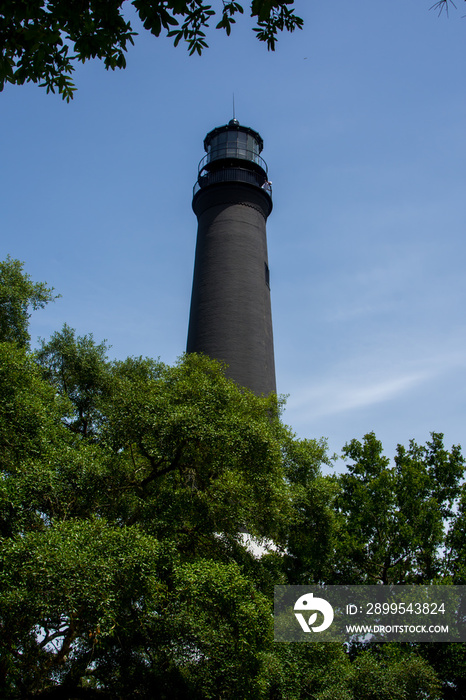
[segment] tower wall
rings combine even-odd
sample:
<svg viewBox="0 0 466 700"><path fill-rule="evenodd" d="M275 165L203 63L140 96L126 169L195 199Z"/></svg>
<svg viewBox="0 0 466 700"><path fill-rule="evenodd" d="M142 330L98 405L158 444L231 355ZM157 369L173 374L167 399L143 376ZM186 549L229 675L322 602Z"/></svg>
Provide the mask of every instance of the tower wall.
<svg viewBox="0 0 466 700"><path fill-rule="evenodd" d="M193 200L193 207L198 219L198 229L187 348L187 352L198 352L223 361L228 365L227 374L240 385L248 388L258 395L276 391L271 308L266 233L266 219L272 208L271 197L260 187L238 182L220 182L197 191Z"/></svg>

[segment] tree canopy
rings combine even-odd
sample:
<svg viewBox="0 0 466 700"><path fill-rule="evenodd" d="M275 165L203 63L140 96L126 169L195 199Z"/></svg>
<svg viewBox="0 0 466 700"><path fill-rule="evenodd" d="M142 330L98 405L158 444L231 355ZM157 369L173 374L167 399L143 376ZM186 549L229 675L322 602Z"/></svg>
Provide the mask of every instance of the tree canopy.
<svg viewBox="0 0 466 700"><path fill-rule="evenodd" d="M28 274L23 271L24 263L12 259L8 256L5 261L0 262L0 342L13 341L24 347L28 345L30 340L28 325L30 314L29 310L42 308L49 302L57 298L53 296L53 288L48 288L45 282L34 283Z"/></svg>
<svg viewBox="0 0 466 700"><path fill-rule="evenodd" d="M84 62L96 58L103 61L106 69L124 68L127 64L125 54L137 34L134 30L123 0L81 0L77 3L66 0L5 0L0 7L0 91L6 82L20 85L31 81L46 87L47 91L57 92L68 101L72 98L75 87L70 77L76 61ZM232 0L223 0L219 10L203 0L131 0L133 7L146 30L158 37L162 34L172 38L176 47L181 42L186 44L190 54L201 53L207 46L206 31L211 21L229 36L236 16L244 13L245 4ZM286 30L291 32L303 26L303 20L294 13L294 0L251 0L250 13L255 22L254 31L259 40L265 42L269 50L274 50L279 32Z"/></svg>
<svg viewBox="0 0 466 700"><path fill-rule="evenodd" d="M106 69L121 69L126 67L126 52L137 34L123 0L80 0L74 3L67 0L3 0L0 9L0 92L9 83L19 85L29 82L37 83L49 92L57 92L69 103L76 89L71 77L77 61L83 63L91 59L102 60ZM260 41L265 42L269 50L275 50L279 32L303 28L303 20L295 13L294 0L250 0L248 4L234 0L224 0L216 6L203 0L131 0L131 4L144 28L157 37L163 34L173 39L174 45L185 44L190 54L200 54L208 47L206 33L211 22L229 36L238 16L248 9L254 22L253 30ZM431 8L448 14L450 5L456 7L453 0L439 0Z"/></svg>
<svg viewBox="0 0 466 700"><path fill-rule="evenodd" d="M174 367L149 358L134 357L119 361L108 360L108 346L65 326L33 352L14 338L0 342L0 681L4 698L162 699L349 700L448 700L462 696L466 688L466 655L464 644L400 645L279 644L273 642L273 586L277 584L464 583L466 574L464 461L459 447L445 449L442 434L434 433L426 445L399 446L392 466L373 432L348 444L343 452L348 467L341 475L323 473L331 465L324 440L298 440L280 418L281 405L275 396L258 397L227 379L220 363L198 355L183 356ZM4 284L3 295L13 294L14 287Z"/></svg>

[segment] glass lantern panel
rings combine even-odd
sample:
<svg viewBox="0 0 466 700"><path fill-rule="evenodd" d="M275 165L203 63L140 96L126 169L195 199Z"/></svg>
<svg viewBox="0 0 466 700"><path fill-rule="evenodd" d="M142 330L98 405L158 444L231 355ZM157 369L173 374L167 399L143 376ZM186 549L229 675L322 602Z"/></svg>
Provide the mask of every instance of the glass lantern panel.
<svg viewBox="0 0 466 700"><path fill-rule="evenodd" d="M259 153L260 151L259 144L252 134L248 134L248 143L249 159L257 163L259 162Z"/></svg>

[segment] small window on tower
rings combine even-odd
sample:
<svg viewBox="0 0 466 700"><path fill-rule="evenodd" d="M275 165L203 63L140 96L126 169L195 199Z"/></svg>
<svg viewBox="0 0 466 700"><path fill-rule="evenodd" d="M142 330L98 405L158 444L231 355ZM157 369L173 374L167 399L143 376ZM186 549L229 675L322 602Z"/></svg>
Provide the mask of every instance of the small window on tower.
<svg viewBox="0 0 466 700"><path fill-rule="evenodd" d="M265 282L268 288L270 289L270 272L267 263L264 263L265 267Z"/></svg>

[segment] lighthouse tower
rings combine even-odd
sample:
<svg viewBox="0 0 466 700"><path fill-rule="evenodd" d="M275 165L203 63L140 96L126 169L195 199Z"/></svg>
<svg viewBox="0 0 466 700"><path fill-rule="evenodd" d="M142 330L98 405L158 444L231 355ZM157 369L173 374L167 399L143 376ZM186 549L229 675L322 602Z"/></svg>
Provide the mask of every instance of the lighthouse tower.
<svg viewBox="0 0 466 700"><path fill-rule="evenodd" d="M227 374L240 385L248 388L258 395L266 395L276 391L269 275L266 234L266 220L272 209L271 186L268 180L267 165L260 155L264 144L261 136L251 128L240 125L236 119L232 119L228 124L214 129L204 139L205 157L200 161L198 176L194 189L192 206L198 220L198 228L187 347L187 352L203 353L228 364Z"/></svg>

